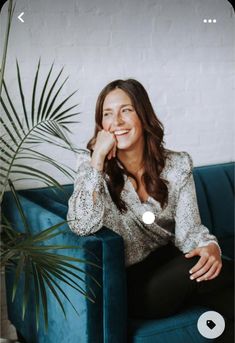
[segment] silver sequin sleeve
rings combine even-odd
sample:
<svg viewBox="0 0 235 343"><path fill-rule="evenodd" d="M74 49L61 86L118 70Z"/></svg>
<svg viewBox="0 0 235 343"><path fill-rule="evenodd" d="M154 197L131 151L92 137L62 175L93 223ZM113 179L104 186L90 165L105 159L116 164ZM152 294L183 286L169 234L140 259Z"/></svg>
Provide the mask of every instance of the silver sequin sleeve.
<svg viewBox="0 0 235 343"><path fill-rule="evenodd" d="M196 247L200 247L205 246L212 242L219 246L216 237L209 232L208 228L202 225L197 201L195 186L194 180L192 172L193 168L193 162L191 156L186 152L184 152L183 160L184 167L178 195L178 200L176 205L175 220L175 244L179 249L185 253L188 252Z"/></svg>
<svg viewBox="0 0 235 343"><path fill-rule="evenodd" d="M79 162L76 177L74 184L74 190L69 202L67 218L71 230L77 234L82 236L84 235L88 235L97 231L103 226L103 218L105 205L104 192L106 185L103 177L103 173L97 170L91 166L89 155L86 153L80 153L78 160Z"/></svg>

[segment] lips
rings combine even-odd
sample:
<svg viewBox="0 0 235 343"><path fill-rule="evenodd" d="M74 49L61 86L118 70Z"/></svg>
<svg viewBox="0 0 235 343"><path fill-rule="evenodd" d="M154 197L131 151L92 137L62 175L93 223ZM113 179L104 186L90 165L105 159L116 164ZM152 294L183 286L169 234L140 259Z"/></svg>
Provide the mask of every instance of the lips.
<svg viewBox="0 0 235 343"><path fill-rule="evenodd" d="M129 133L130 130L116 130L118 131L114 131L115 136L119 136L124 135L128 133Z"/></svg>

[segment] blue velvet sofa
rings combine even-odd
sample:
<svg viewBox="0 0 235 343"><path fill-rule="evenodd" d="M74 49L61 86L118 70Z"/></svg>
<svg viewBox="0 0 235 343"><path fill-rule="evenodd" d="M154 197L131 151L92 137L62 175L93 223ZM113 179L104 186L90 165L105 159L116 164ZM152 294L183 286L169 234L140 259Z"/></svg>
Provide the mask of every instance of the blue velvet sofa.
<svg viewBox="0 0 235 343"><path fill-rule="evenodd" d="M67 250L66 254L89 260L99 264L101 268L86 264L80 264L82 269L92 274L100 282L101 288L89 276L85 276L85 286L88 291L91 286L96 296L95 304L67 286L63 287L78 310L79 316L75 313L70 304L61 297L67 314L66 320L52 295L48 292L49 324L48 332L45 332L41 316L40 319L40 326L37 333L34 317L35 312L33 291L30 296L30 304L25 320L21 321L20 304L22 300L22 286L17 292L16 300L11 303L12 274L8 273L6 279L7 296L9 317L19 333L29 343L120 343L179 343L192 342L199 343L210 341L202 337L197 330L197 319L207 308L195 307L171 317L158 320L135 320L127 317L126 284L123 245L123 241L121 237L109 229L104 227L98 232L90 236L80 237L72 233L68 228L64 234L51 239L50 243L74 245L80 246L82 249ZM234 208L234 162L193 168L200 213L202 221L218 238L224 255L230 258L234 258ZM55 192L49 188L19 191L21 203L31 225L33 232L37 232L63 220L66 216L68 199L72 191L72 185L63 186L67 194ZM11 194L6 192L2 207L3 211L11 222L21 231L21 225L20 218Z"/></svg>

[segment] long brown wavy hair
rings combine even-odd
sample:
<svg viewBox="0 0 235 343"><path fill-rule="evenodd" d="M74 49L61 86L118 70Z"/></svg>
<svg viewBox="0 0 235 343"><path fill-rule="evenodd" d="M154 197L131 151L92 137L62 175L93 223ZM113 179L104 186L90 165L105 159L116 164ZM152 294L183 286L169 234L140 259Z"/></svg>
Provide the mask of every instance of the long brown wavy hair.
<svg viewBox="0 0 235 343"><path fill-rule="evenodd" d="M165 165L166 151L164 147L164 129L163 125L156 115L149 99L147 92L140 82L133 79L122 80L118 79L108 84L100 93L97 100L95 114L95 123L96 121L94 135L87 144L87 148L91 151L91 156L93 151L92 148L94 145L98 132L102 130L103 104L108 93L117 88L121 89L129 96L139 118L142 124L144 137L144 172L142 177L147 193L161 204L162 209L168 202L168 181L161 178L160 175ZM104 171L109 177L108 186L111 197L117 207L123 214L127 209L125 202L121 199L121 192L124 186L124 174L125 174L134 178L137 184L137 191L139 185L134 175L128 172L119 160L119 165L116 158L109 160L106 158L104 165Z"/></svg>

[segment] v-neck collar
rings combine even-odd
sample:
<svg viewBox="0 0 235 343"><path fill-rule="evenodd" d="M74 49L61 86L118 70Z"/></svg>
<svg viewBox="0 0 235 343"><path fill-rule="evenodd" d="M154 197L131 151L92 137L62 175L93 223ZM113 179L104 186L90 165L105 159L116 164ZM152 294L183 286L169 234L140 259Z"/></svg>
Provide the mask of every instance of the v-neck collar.
<svg viewBox="0 0 235 343"><path fill-rule="evenodd" d="M132 183L128 177L129 176L125 175L126 181L129 186L130 189L132 193L141 205L145 205L149 203L151 198L149 195L148 198L145 200L147 201L142 202Z"/></svg>

